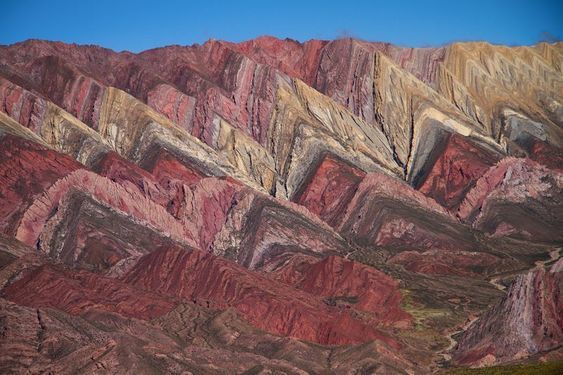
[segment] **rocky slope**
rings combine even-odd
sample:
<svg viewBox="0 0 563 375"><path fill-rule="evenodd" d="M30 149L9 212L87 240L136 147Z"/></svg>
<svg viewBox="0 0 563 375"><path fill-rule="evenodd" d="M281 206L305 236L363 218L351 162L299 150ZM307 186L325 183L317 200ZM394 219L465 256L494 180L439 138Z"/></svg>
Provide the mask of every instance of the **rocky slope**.
<svg viewBox="0 0 563 375"><path fill-rule="evenodd" d="M562 316L563 308L561 301L558 285L561 281L561 267L556 264L551 271L546 271L543 267L518 276L512 283L503 299L480 317L463 335L459 341L454 356L455 360L462 363L492 364L505 361L523 358L527 356L559 347L563 339Z"/></svg>
<svg viewBox="0 0 563 375"><path fill-rule="evenodd" d="M458 43L438 48L415 49L349 39L304 42L264 37L238 44L212 40L202 45L165 47L134 54L101 48L34 40L0 47L0 327L0 372L107 373L432 373L453 366L481 366L531 358L554 359L561 355L560 251L563 225L562 197L563 45L559 43L522 47L493 46L485 43Z"/></svg>

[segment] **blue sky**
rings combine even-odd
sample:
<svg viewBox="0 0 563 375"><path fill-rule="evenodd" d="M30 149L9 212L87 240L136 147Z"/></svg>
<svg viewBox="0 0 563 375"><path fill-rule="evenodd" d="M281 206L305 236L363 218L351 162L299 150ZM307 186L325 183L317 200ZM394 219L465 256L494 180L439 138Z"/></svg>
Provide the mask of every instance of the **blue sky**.
<svg viewBox="0 0 563 375"><path fill-rule="evenodd" d="M532 44L547 38L561 39L563 35L563 0L474 0L470 1L448 0L405 1L393 0L382 1L374 0L308 1L304 0L252 1L150 1L140 0L134 1L28 0L2 0L0 18L0 44L9 44L31 38L100 45L117 50L138 51L164 45L201 43L210 38L240 41L263 35L272 35L282 38L288 37L302 41L314 38L327 39L348 36L374 41L385 41L405 46L432 46L459 40L480 40L511 45Z"/></svg>

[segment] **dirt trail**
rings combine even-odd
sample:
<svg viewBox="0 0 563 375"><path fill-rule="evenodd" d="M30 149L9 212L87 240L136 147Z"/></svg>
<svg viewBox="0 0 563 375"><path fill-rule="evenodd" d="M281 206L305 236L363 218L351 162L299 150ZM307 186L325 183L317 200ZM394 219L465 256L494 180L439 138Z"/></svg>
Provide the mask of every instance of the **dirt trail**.
<svg viewBox="0 0 563 375"><path fill-rule="evenodd" d="M503 285L498 282L498 280L502 277L498 277L498 276L493 278L488 282L490 283L494 286L499 290L504 291L506 288L507 287Z"/></svg>
<svg viewBox="0 0 563 375"><path fill-rule="evenodd" d="M450 345L439 353L443 358L447 362L451 361L452 356L448 353L454 349L458 342L452 337L458 334L463 332L469 328L477 321L479 317L475 317L471 319L460 328L458 330L454 331L446 336L450 342ZM542 267L547 263L555 261L560 257L560 253L563 248L558 248L549 252L549 259L544 260L535 262L535 268ZM506 291L506 286L502 284L498 281L511 275L509 274L495 276L489 280L489 283L493 285L497 289L501 291Z"/></svg>
<svg viewBox="0 0 563 375"><path fill-rule="evenodd" d="M549 254L550 258L546 260L542 261L537 261L535 262L536 268L543 267L546 263L554 261L558 259L560 255L560 250L561 252L562 248L558 248L548 253Z"/></svg>
<svg viewBox="0 0 563 375"><path fill-rule="evenodd" d="M544 260L535 262L535 268L543 267L547 263L555 261L560 257L560 253L563 248L558 248L549 252L549 259ZM502 275L496 276L489 280L489 283L499 290L504 291L506 290L506 286L500 283L498 281L511 275L509 274ZM517 272L520 273L522 272Z"/></svg>
<svg viewBox="0 0 563 375"><path fill-rule="evenodd" d="M477 321L479 317L475 317L471 319L466 323L459 329L451 333L446 336L449 340L450 341L450 345L440 353L446 362L451 360L451 356L449 352L454 349L458 342L452 337L458 334L463 332L469 328Z"/></svg>

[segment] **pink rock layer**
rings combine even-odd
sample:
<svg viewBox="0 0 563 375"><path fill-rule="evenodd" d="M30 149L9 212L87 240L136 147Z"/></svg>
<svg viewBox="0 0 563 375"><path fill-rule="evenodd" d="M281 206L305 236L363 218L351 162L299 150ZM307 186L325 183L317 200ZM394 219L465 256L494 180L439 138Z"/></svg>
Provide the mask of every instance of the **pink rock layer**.
<svg viewBox="0 0 563 375"><path fill-rule="evenodd" d="M174 238L179 241L193 244L194 240L187 228L173 218L165 209L142 195L136 190L128 190L113 182L92 172L84 170L78 170L57 181L38 198L34 202L25 213L17 230L16 238L21 241L31 246L35 244L52 212L56 210L65 196L77 190L86 193L107 206L131 216L143 223L160 231L167 236Z"/></svg>
<svg viewBox="0 0 563 375"><path fill-rule="evenodd" d="M190 133L192 132L193 124L193 118L195 110L195 106L196 102L195 98L184 94L174 87L166 84L161 84L148 92L147 100L147 104Z"/></svg>

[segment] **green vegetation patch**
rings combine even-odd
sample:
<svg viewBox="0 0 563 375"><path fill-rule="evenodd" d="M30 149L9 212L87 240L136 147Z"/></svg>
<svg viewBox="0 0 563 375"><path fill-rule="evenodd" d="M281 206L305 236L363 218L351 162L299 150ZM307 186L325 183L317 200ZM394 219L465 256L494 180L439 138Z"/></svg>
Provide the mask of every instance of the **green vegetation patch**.
<svg viewBox="0 0 563 375"><path fill-rule="evenodd" d="M446 374L455 375L556 375L563 374L563 361L553 361L544 363L540 362L514 365L498 366L473 369L468 368L451 370Z"/></svg>
<svg viewBox="0 0 563 375"><path fill-rule="evenodd" d="M451 312L445 309L439 309L429 308L418 302L414 299L411 290L401 289L402 299L402 308L407 312L413 316L415 323L415 328L419 330L425 328L429 327L429 320L437 320L450 316Z"/></svg>

